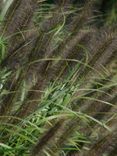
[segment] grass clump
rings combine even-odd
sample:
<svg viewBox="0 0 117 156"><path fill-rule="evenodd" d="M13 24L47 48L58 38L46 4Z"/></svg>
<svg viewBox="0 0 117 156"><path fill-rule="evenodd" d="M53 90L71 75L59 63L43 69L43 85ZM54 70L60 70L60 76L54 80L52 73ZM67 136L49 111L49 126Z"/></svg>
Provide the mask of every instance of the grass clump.
<svg viewBox="0 0 117 156"><path fill-rule="evenodd" d="M111 10L112 14L101 16L103 22L95 21L100 19L94 16L98 1L89 0L80 4L76 2L69 1L57 2L53 4L49 4L45 1L22 0L17 2L14 0L5 12L4 19L1 24L0 30L1 34L0 41L0 125L0 155L7 156L70 156L74 155L85 156L100 156L105 154L116 156L115 150L116 146L116 132L117 128L115 124L117 120L116 116L117 112L116 102L117 96L117 56L116 19L116 13L114 6ZM103 7L102 3L97 5L101 7ZM101 10L97 8L97 12Z"/></svg>

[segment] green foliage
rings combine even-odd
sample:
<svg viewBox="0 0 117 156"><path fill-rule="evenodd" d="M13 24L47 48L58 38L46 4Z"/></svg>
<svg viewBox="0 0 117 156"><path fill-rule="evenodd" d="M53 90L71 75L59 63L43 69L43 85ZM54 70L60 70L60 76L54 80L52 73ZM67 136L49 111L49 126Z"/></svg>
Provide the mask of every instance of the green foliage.
<svg viewBox="0 0 117 156"><path fill-rule="evenodd" d="M113 59L114 49L111 44L115 40L113 31L111 35L107 35L107 39L102 38L104 31L97 28L90 31L90 24L87 26L82 25L82 18L77 25L78 17L76 21L77 14L82 17L80 11L84 9L78 9L70 5L60 8L55 4L41 3L35 14L33 20L38 31L39 35L36 39L34 38L34 46L32 40L26 41L26 37L23 30L21 30L23 39L24 46L21 41L19 48L15 47L13 52L6 61L6 65L2 64L8 53L7 48L7 43L5 38L1 33L0 40L0 109L3 108L4 112L0 117L0 156L29 156L32 150L42 138L48 134L48 130L50 130L49 143L53 140L58 140L52 134L51 130L58 121L61 121L61 126L59 130L54 133L60 132L60 148L56 147L59 155L66 156L74 152L82 151L82 145L84 149L89 149L85 146L89 146L92 144L91 135L93 130L98 136L98 129L110 133L111 129L107 124L116 113L111 111L112 116L106 117L102 121L101 115L97 115L98 113L103 114L105 108L117 108L114 104L116 97L117 77L107 69L110 60ZM30 53L34 53L35 48L30 52L32 46L37 47L36 51L36 55L39 50L39 58L33 59L33 57L30 63L30 58L28 60L22 68L15 69L7 66L11 63L16 64L20 62L24 59L23 57L31 57ZM104 26L111 26L115 25L117 18L116 8L113 6L112 10L110 9L106 16L106 22L104 22ZM52 156L50 149L46 148L46 140L48 140L48 136L44 143L44 149L42 148L45 155ZM91 49L89 41L91 35L91 41L94 35L97 35L96 44L91 42ZM37 76L33 86L31 86L32 82L33 72ZM72 28L74 26L82 29L72 33L71 30L77 30ZM103 62L104 58L108 60L104 67L100 62ZM87 23L85 16L87 16L87 12L83 16L83 23ZM68 127L62 123L62 120L69 123ZM15 31L11 36L11 40L15 35L19 37ZM105 50L107 55L101 60L101 55L102 57ZM27 109L31 110L29 114L25 115ZM28 55L24 56L22 55L29 50ZM73 25L70 25L69 19L73 21ZM35 41L38 37L39 40L38 45ZM31 42L30 48L25 47ZM40 56L44 50L43 59ZM47 82L43 85L43 79ZM32 110L36 103L36 109ZM109 52L107 50L110 45L111 45ZM71 126L75 121L76 125ZM19 118L18 113L22 113ZM94 50L94 57L92 58L93 52ZM41 72L45 66L44 72ZM96 112L90 112L90 109L94 111ZM77 27L81 24L81 28ZM34 34L32 38L38 34ZM13 43L17 38L13 39ZM96 110L92 108L96 106ZM40 88L41 85L45 87ZM82 37L83 32L85 35ZM110 53L112 53L112 58L111 57ZM106 113L110 113L107 110ZM92 131L89 130L91 127ZM60 69L58 73L58 68ZM97 105L99 105L99 110Z"/></svg>
<svg viewBox="0 0 117 156"><path fill-rule="evenodd" d="M0 64L2 62L6 55L6 41L1 35L0 40Z"/></svg>

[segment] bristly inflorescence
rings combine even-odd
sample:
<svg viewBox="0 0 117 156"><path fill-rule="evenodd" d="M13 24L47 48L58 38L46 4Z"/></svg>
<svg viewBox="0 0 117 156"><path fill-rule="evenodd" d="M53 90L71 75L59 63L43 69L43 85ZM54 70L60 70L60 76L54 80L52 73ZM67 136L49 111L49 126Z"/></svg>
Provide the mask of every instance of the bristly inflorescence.
<svg viewBox="0 0 117 156"><path fill-rule="evenodd" d="M103 15L101 11L105 1L87 0L80 2L69 0L70 1L62 0L58 1L34 0L13 0L9 7L1 24L0 30L1 34L0 41L0 119L2 130L0 135L2 142L0 145L0 155L13 155L50 156L68 156L72 155L87 156L97 156L101 155L116 156L116 143L117 134L116 117L117 107L116 103L117 99L117 37L116 21L113 16L117 16L114 9L112 14ZM103 12L106 12L105 7Z"/></svg>

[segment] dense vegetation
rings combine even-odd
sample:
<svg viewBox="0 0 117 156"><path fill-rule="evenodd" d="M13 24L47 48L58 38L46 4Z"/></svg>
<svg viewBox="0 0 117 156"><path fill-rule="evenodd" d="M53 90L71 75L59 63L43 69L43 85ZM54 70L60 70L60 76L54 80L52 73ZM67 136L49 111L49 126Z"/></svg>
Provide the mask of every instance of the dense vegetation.
<svg viewBox="0 0 117 156"><path fill-rule="evenodd" d="M0 76L0 156L117 156L117 80L117 0L112 0L45 0L8 0L4 1L0 0Z"/></svg>

